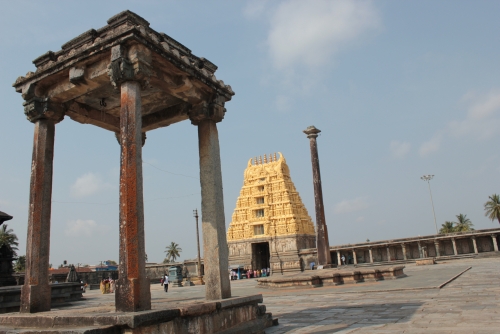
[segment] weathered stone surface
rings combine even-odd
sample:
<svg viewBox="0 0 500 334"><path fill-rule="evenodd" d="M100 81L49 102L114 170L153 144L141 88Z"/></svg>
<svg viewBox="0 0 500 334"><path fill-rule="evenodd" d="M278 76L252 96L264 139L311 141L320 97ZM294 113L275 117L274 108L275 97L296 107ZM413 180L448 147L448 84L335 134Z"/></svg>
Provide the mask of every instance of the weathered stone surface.
<svg viewBox="0 0 500 334"><path fill-rule="evenodd" d="M309 126L304 132L310 140L311 161L312 163L313 179L315 203L316 223L316 231L317 253L318 265L326 266L332 263L330 254L328 232L325 218L321 180L319 161L316 139L320 130L315 128L314 126Z"/></svg>
<svg viewBox="0 0 500 334"><path fill-rule="evenodd" d="M206 296L207 300L223 299L231 297L231 293L228 272L228 249L226 237L221 166L218 134L215 121L208 119L198 123L199 150L200 162L200 178L202 197L202 228L203 236L205 273L204 280L206 284Z"/></svg>
<svg viewBox="0 0 500 334"><path fill-rule="evenodd" d="M427 258L423 259L420 259L415 261L416 265L432 265L436 264L436 262L434 258Z"/></svg>

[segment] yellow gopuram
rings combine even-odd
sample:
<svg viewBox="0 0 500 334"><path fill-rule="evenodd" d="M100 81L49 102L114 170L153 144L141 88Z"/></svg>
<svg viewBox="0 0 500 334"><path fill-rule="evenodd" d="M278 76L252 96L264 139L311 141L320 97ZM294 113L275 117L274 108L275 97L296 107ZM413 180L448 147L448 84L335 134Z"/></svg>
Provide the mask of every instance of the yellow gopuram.
<svg viewBox="0 0 500 334"><path fill-rule="evenodd" d="M300 261L299 250L316 247L316 239L314 225L291 179L289 168L283 155L280 152L278 158L275 152L273 155L250 159L244 173L244 182L227 233L230 265L244 266L245 269L254 269L271 268L273 272L280 271L300 270L303 266Z"/></svg>

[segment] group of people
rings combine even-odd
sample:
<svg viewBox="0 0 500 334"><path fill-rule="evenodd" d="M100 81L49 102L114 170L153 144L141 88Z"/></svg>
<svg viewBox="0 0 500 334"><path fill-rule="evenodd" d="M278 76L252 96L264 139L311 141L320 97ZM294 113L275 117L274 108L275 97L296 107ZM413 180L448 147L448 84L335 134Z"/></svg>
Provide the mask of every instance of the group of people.
<svg viewBox="0 0 500 334"><path fill-rule="evenodd" d="M344 265L351 264L352 262L352 256L349 254L347 259L346 258L345 255L342 255L341 258L342 265ZM347 260L347 261L346 263L346 259Z"/></svg>
<svg viewBox="0 0 500 334"><path fill-rule="evenodd" d="M270 276L270 268L262 268L264 269L255 270L249 269L241 274L244 279L245 275L247 279L254 278L265 277ZM240 279L238 271L234 270L230 270L229 275L230 280L236 280Z"/></svg>
<svg viewBox="0 0 500 334"><path fill-rule="evenodd" d="M110 276L109 278L103 279L101 280L100 285L100 289L102 293L102 294L113 293L115 292L115 282Z"/></svg>
<svg viewBox="0 0 500 334"><path fill-rule="evenodd" d="M163 278L160 280L161 286L165 287L164 288L164 291L167 292L168 292L168 290L169 278L167 274L165 274Z"/></svg>

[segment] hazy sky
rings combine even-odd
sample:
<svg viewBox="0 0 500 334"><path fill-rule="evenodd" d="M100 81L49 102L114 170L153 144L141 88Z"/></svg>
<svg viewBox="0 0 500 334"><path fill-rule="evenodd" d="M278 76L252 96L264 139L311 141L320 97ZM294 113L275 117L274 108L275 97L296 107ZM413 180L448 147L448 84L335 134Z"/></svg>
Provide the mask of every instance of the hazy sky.
<svg viewBox="0 0 500 334"><path fill-rule="evenodd" d="M427 184L419 178L425 174L436 174L431 182L438 225L461 213L467 215L478 229L499 227L484 216L483 204L491 194L500 192L500 154L498 148L500 129L500 2L496 1L188 1L122 1L4 1L0 15L0 98L2 102L0 124L0 210L15 216L8 224L20 238L19 254L25 254L31 158L34 126L24 117L21 97L11 86L17 77L36 69L31 61L49 50L58 51L62 44L91 28L97 29L105 25L108 18L125 9L132 10L149 21L153 29L167 34L190 48L195 55L209 59L218 66L217 78L231 85L236 94L226 105L226 117L219 125L226 219L228 226L243 182L243 172L250 157L282 151L288 163L293 181L314 221L314 202L308 138L301 131L313 124L322 131L318 141L326 215L331 245L433 234L435 230ZM113 133L93 126L77 123L67 118L56 126L50 261L56 266L63 262L95 264L104 259L118 259L118 214L119 146ZM146 250L150 261L163 261L165 245L173 241L182 247L181 259L196 258L195 222L191 211L200 207L197 128L186 121L150 132L143 150Z"/></svg>

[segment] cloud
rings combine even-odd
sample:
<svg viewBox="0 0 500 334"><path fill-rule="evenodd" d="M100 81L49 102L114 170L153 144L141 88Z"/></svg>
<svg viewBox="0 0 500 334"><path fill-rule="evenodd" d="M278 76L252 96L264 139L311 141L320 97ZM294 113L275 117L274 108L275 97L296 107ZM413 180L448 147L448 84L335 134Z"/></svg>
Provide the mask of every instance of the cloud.
<svg viewBox="0 0 500 334"><path fill-rule="evenodd" d="M334 208L334 212L337 214L349 213L363 210L369 207L369 205L365 197L359 197L358 198L351 200L344 200L336 204Z"/></svg>
<svg viewBox="0 0 500 334"><path fill-rule="evenodd" d="M357 39L369 31L380 28L380 16L371 1L348 1L312 0L308 1L298 0L290 0L281 2L271 17L270 28L267 42L269 47L269 51L275 67L279 69L291 68L297 65L303 65L316 68L331 62L333 56L352 41Z"/></svg>
<svg viewBox="0 0 500 334"><path fill-rule="evenodd" d="M390 146L390 150L393 157L400 159L404 158L409 152L411 147L410 143L407 142L391 141Z"/></svg>
<svg viewBox="0 0 500 334"><path fill-rule="evenodd" d="M460 101L467 111L465 118L451 121L444 128L440 130L428 141L422 144L419 151L421 156L425 156L431 153L438 151L443 140L451 137L456 138L469 137L476 140L487 140L497 136L500 132L500 89L493 89L486 93L469 92L464 95Z"/></svg>
<svg viewBox="0 0 500 334"><path fill-rule="evenodd" d="M269 1L267 0L254 0L252 1L248 1L243 11L243 13L246 17L250 19L254 19L258 18L263 14L265 13L267 5Z"/></svg>
<svg viewBox="0 0 500 334"><path fill-rule="evenodd" d="M109 183L103 182L99 176L93 173L89 172L77 178L75 182L71 187L71 196L78 198L85 197L93 194L99 191L108 189L112 187Z"/></svg>
<svg viewBox="0 0 500 334"><path fill-rule="evenodd" d="M282 95L278 95L276 98L275 103L276 109L279 111L285 111L289 110L291 106L290 99L289 97Z"/></svg>
<svg viewBox="0 0 500 334"><path fill-rule="evenodd" d="M67 236L78 237L90 237L97 233L104 233L109 231L110 227L106 225L99 225L93 220L83 220L80 219L76 220L67 222L65 233Z"/></svg>

